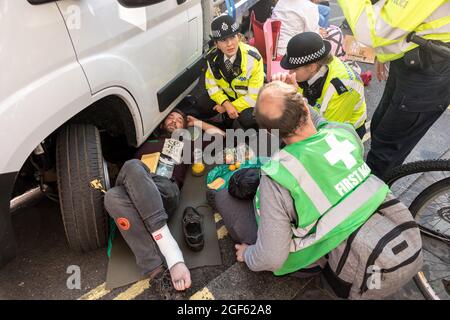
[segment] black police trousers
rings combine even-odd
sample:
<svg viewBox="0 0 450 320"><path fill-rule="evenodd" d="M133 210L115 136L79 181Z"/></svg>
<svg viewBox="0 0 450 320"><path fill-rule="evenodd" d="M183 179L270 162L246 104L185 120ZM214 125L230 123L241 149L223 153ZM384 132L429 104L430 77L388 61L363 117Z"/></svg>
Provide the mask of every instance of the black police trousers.
<svg viewBox="0 0 450 320"><path fill-rule="evenodd" d="M164 177L158 176L151 173L146 165L139 160L134 159L126 162L121 169L117 178L115 187L112 188L105 193L104 204L107 211L114 220L121 234L135 256L137 265L140 267L144 275L149 273L164 263L163 258L151 234L166 225L168 220L178 207L180 194L179 189L176 183Z"/></svg>
<svg viewBox="0 0 450 320"><path fill-rule="evenodd" d="M371 123L371 147L366 161L374 174L381 178L392 168L401 164L432 125L442 114L450 103L450 63L449 59L433 59L429 55L425 66L416 71L407 67L403 58L391 62L388 78L382 98L373 116Z"/></svg>
<svg viewBox="0 0 450 320"><path fill-rule="evenodd" d="M231 119L226 112L222 114L222 124L216 125L222 129L253 129L257 130L258 128L253 112L254 108L251 107L246 109L239 113L239 117L235 119ZM181 110L187 114L195 117L201 120L207 120L217 115L219 113L212 108L217 104L209 97L206 91L197 97L196 103L188 108L182 108Z"/></svg>

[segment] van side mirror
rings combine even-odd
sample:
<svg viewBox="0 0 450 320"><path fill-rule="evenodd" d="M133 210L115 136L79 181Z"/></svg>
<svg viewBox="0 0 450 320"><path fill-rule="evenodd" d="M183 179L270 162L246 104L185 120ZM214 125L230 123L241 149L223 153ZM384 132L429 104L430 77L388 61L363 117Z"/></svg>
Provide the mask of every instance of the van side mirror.
<svg viewBox="0 0 450 320"><path fill-rule="evenodd" d="M51 2L53 2L56 0L28 0L29 3L33 5L37 5Z"/></svg>
<svg viewBox="0 0 450 320"><path fill-rule="evenodd" d="M166 0L118 0L119 3L123 6L129 8L136 8L143 7L159 3L164 1Z"/></svg>

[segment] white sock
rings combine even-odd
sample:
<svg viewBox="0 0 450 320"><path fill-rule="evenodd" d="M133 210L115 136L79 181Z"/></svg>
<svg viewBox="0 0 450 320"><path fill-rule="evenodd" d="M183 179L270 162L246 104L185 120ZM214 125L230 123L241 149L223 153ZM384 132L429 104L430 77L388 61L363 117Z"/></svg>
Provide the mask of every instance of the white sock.
<svg viewBox="0 0 450 320"><path fill-rule="evenodd" d="M160 229L152 233L152 237L156 242L158 246L166 261L167 265L169 269L177 263L180 262L184 262L183 256L181 251L176 241L173 237L166 223L161 229Z"/></svg>

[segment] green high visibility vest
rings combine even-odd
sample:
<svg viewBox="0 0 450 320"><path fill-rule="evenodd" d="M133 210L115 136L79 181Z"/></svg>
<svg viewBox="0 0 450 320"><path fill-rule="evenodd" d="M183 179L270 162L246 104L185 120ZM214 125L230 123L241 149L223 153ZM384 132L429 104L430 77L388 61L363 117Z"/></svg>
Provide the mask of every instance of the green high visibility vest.
<svg viewBox="0 0 450 320"><path fill-rule="evenodd" d="M370 174L370 169L363 160L363 147L361 141L349 124L331 123L324 123L316 134L304 140L287 146L274 156L271 161L262 167L262 172L288 190L293 199L297 215L297 225L292 225L293 235L290 245L290 252L282 267L274 272L275 275L282 275L296 271L312 264L335 248L346 239L370 217L384 200L389 190L388 186L375 176ZM257 218L259 222L259 190L255 199Z"/></svg>
<svg viewBox="0 0 450 320"><path fill-rule="evenodd" d="M398 59L402 57L404 53L417 47L417 45L406 41L406 38L409 33L414 31L418 35L427 39L440 40L444 42L450 42L450 0L380 0L373 6L370 0L338 0L351 29L357 40L368 46L375 48L377 59L382 62L390 61Z"/></svg>
<svg viewBox="0 0 450 320"><path fill-rule="evenodd" d="M335 122L350 123L357 129L363 125L367 117L365 96L364 95L364 87L363 82L350 66L335 56L328 66L328 73L322 91L321 95L317 100L315 105L313 106L326 120ZM299 87L298 92L303 93L303 89Z"/></svg>

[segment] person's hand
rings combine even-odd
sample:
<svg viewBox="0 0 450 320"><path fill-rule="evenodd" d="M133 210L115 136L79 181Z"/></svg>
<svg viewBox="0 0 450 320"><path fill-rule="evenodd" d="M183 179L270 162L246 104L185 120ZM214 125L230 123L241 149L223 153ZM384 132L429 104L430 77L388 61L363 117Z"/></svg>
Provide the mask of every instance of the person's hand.
<svg viewBox="0 0 450 320"><path fill-rule="evenodd" d="M194 117L189 115L188 117L187 115L187 125L190 127L194 126L196 123L201 127L202 122L201 121Z"/></svg>
<svg viewBox="0 0 450 320"><path fill-rule="evenodd" d="M387 80L389 69L388 71L388 67L387 63L385 63L379 62L376 58L375 63L376 76L379 81L386 80Z"/></svg>
<svg viewBox="0 0 450 320"><path fill-rule="evenodd" d="M244 262L244 253L246 249L249 246L246 244L236 244L235 247L236 251L236 255L237 261L242 262Z"/></svg>
<svg viewBox="0 0 450 320"><path fill-rule="evenodd" d="M224 106L220 105L217 105L212 109L219 113L224 113L226 112L226 108Z"/></svg>
<svg viewBox="0 0 450 320"><path fill-rule="evenodd" d="M320 27L319 32L322 37L323 38L329 37L327 36L329 35L326 29L322 28L321 29Z"/></svg>
<svg viewBox="0 0 450 320"><path fill-rule="evenodd" d="M230 103L225 103L225 105L226 111L228 115L231 119L235 119L239 117L239 114L235 107Z"/></svg>
<svg viewBox="0 0 450 320"><path fill-rule="evenodd" d="M172 283L174 287L177 291L183 291L187 289L191 286L191 278L189 269L186 267L185 263L181 262L178 263L171 267L170 272Z"/></svg>
<svg viewBox="0 0 450 320"><path fill-rule="evenodd" d="M298 84L296 78L296 74L294 73L282 72L278 72L280 73L275 73L272 77L271 81L281 81L288 84L292 85L297 88L298 88Z"/></svg>

